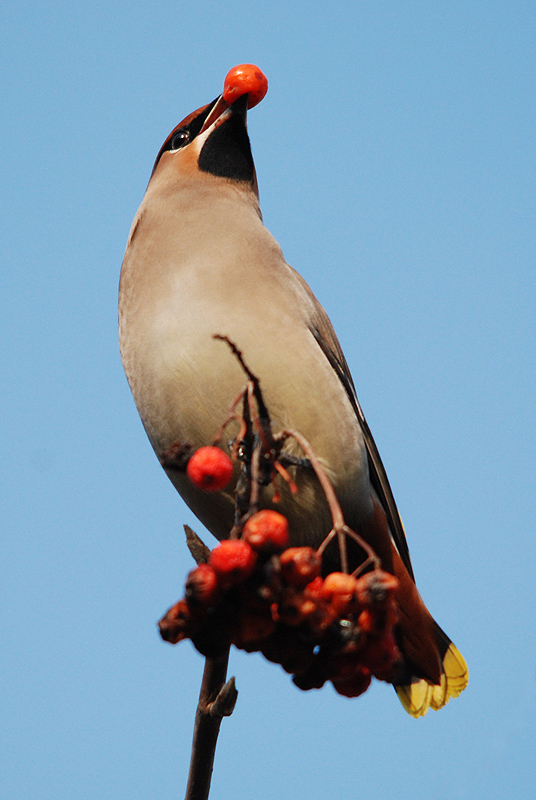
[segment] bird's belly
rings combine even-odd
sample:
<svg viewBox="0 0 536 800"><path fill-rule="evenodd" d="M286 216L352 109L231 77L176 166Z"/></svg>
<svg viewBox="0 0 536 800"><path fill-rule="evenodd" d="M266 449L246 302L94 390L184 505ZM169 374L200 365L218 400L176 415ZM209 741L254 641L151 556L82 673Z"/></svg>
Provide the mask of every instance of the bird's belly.
<svg viewBox="0 0 536 800"><path fill-rule="evenodd" d="M306 437L334 484L349 525L356 527L372 512L367 458L359 424L342 384L306 325L297 326L280 308L275 314L269 298L250 287L244 294L244 305L234 302L227 291L212 287L189 286L183 275L180 287L159 293L158 307L148 314L146 297L143 317L137 313L135 306L123 308L121 346L125 368L142 421L152 444L159 458L173 445L183 443L195 448L210 443L229 412L231 404L246 383L246 376L227 344L212 337L226 335L240 350L249 368L257 375L271 417L274 434L290 427ZM276 507L289 517L292 539L296 543L318 544L331 528L331 516L320 486L310 469L294 469L300 490L294 498L283 485L281 503ZM169 469L167 473L191 509L219 539L228 533L233 517L232 490L212 497L191 487L183 474ZM263 504L269 505L273 492L271 486L264 491ZM302 455L297 445L287 445L295 454ZM237 432L237 426L229 429L228 439Z"/></svg>

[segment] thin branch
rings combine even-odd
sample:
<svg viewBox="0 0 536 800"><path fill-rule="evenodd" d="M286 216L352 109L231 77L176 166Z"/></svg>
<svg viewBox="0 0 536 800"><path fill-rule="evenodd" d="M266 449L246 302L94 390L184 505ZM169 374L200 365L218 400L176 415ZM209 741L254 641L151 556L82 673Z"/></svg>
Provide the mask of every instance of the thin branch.
<svg viewBox="0 0 536 800"><path fill-rule="evenodd" d="M190 766L185 800L208 800L217 740L222 718L231 714L236 703L237 693L233 677L226 683L229 649L219 658L206 659L205 666L195 721Z"/></svg>

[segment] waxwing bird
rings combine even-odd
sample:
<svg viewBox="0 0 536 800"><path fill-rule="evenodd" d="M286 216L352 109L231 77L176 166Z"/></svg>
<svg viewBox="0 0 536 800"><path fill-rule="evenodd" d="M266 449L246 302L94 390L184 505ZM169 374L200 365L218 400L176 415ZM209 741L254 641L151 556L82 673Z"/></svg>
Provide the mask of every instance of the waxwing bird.
<svg viewBox="0 0 536 800"><path fill-rule="evenodd" d="M328 316L300 275L286 263L278 243L263 225L258 199L256 174L246 127L247 93L229 105L222 97L190 114L169 134L157 157L146 193L133 222L121 272L119 308L120 346L124 367L142 422L160 461L178 442L196 448L210 443L244 384L244 373L225 345L213 335L226 336L239 348L251 370L259 377L275 431L292 427L308 439L334 485L347 524L369 542L381 559L382 568L398 576L400 617L396 636L405 662L393 682L403 706L414 717L442 707L467 686L467 668L463 657L430 615L417 590L403 527L383 465L358 401L347 363ZM301 466L293 468L299 491L293 498L284 485L277 509L287 516L293 545L319 546L331 528L331 514L315 474ZM233 523L234 505L233 487L209 495L193 486L182 471L165 465L168 476L197 517L219 539L226 538ZM264 487L261 505L272 507L272 487Z"/></svg>

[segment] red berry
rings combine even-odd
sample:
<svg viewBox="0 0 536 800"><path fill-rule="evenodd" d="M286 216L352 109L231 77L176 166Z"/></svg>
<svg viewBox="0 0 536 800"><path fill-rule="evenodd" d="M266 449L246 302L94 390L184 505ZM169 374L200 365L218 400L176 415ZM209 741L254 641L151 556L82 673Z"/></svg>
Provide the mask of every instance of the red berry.
<svg viewBox="0 0 536 800"><path fill-rule="evenodd" d="M243 582L252 574L256 564L256 555L248 543L239 539L235 540L224 540L210 553L209 562L217 574L220 585L225 589Z"/></svg>
<svg viewBox="0 0 536 800"><path fill-rule="evenodd" d="M290 585L299 588L303 588L320 574L322 561L316 550L310 547L293 547L285 550L280 557L281 574L284 581Z"/></svg>
<svg viewBox="0 0 536 800"><path fill-rule="evenodd" d="M322 596L322 590L324 582L322 576L318 576L311 581L311 582L307 584L306 589L310 596L317 600Z"/></svg>
<svg viewBox="0 0 536 800"><path fill-rule="evenodd" d="M196 487L205 491L212 492L218 491L224 488L229 482L233 475L233 465L230 459L222 450L217 447L211 446L206 446L198 449L191 457L188 463L186 472L190 480Z"/></svg>
<svg viewBox="0 0 536 800"><path fill-rule="evenodd" d="M260 552L271 554L282 551L287 547L289 542L288 525L287 519L279 513L268 509L264 509L252 515L247 521L244 527L243 534L243 539L248 542L253 549Z"/></svg>
<svg viewBox="0 0 536 800"><path fill-rule="evenodd" d="M220 593L220 589L216 572L210 564L204 563L200 563L197 568L190 572L186 582L185 593L185 598L190 605L197 605L205 607L213 606L219 598Z"/></svg>
<svg viewBox="0 0 536 800"><path fill-rule="evenodd" d="M257 66L249 64L242 64L232 68L227 75L224 83L223 98L229 105L233 103L245 94L249 94L248 101L248 108L252 108L260 102L266 94L268 89L268 81L265 75Z"/></svg>

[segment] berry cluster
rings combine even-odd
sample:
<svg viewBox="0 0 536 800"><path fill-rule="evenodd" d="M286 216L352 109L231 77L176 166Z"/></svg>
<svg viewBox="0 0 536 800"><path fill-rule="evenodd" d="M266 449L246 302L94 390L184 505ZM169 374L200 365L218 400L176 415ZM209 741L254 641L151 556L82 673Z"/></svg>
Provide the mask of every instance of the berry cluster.
<svg viewBox="0 0 536 800"><path fill-rule="evenodd" d="M222 541L210 554L207 563L202 563L188 575L185 597L169 610L159 624L162 638L174 644L189 637L200 653L208 657L218 657L231 643L249 652L260 651L271 661L281 664L300 689L320 688L329 679L340 694L354 698L368 689L372 676L389 681L400 655L393 634L397 614L394 596L398 585L396 577L377 569L358 577L335 571L322 578L322 557L311 547L290 547L286 517L272 510L262 510L251 516L244 525L241 538Z"/></svg>

